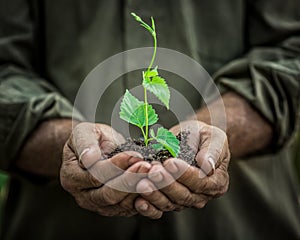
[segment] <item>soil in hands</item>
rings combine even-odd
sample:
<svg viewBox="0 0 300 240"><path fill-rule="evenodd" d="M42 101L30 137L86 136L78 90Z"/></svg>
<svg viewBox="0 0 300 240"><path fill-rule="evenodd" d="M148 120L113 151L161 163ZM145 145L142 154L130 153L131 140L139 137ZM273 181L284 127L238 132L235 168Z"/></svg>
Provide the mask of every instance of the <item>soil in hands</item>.
<svg viewBox="0 0 300 240"><path fill-rule="evenodd" d="M154 161L158 161L162 163L166 160L173 157L167 150L155 150L151 145L156 143L157 142L150 143L146 147L143 140L137 140L129 138L128 138L125 143L119 146L108 156L109 158L121 152L128 151L134 151L138 152L143 156L145 161L151 162ZM177 138L180 142L180 152L177 157L181 159L186 161L189 165L196 166L195 155L192 150L187 143L187 139L189 134L189 132L185 131L183 131L176 136Z"/></svg>

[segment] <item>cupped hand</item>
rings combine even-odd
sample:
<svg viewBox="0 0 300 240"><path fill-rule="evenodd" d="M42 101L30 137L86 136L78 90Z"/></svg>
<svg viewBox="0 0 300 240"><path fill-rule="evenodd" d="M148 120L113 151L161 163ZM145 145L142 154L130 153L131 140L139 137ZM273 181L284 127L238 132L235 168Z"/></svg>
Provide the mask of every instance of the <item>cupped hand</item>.
<svg viewBox="0 0 300 240"><path fill-rule="evenodd" d="M134 206L135 199L139 196L136 192L136 185L145 175L152 166L148 163L142 160L142 156L136 152L126 152L120 153L110 158L108 154L112 152L118 144L124 142L124 138L109 126L103 124L83 123L79 123L73 130L72 134L65 145L63 152L63 160L60 173L61 184L63 188L72 194L77 202L81 207L98 213L105 216L131 216L137 213Z"/></svg>
<svg viewBox="0 0 300 240"><path fill-rule="evenodd" d="M187 142L194 154L197 166L192 166L188 164L182 159L174 158L166 160L163 164L156 162L151 165L153 165L148 174L148 178L140 181L137 186L138 191L142 192L142 198L137 199L135 205L138 212L143 215L147 216L148 212L144 211L146 205L158 214L163 211L167 211L180 210L186 207L203 208L210 199L218 197L222 195L227 191L229 183L228 167L230 159L230 153L226 134L221 129L211 126L199 121L186 121L172 128L171 131L175 134L184 131L189 132Z"/></svg>

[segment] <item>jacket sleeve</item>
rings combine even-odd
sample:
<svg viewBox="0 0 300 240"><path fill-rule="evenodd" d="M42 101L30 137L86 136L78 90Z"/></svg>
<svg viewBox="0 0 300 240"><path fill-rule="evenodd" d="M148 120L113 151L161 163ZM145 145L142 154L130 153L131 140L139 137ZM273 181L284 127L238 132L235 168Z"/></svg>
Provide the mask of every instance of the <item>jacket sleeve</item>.
<svg viewBox="0 0 300 240"><path fill-rule="evenodd" d="M275 149L279 149L287 143L296 130L299 112L300 74L300 1L283 1L279 0L267 1L257 1L250 2L248 11L247 28L249 51L243 58L237 59L229 63L217 72L214 77L222 92L231 90L236 92L249 101L273 126L275 134L274 139Z"/></svg>
<svg viewBox="0 0 300 240"><path fill-rule="evenodd" d="M0 168L3 170L8 170L11 163L16 156L26 138L35 128L40 121L52 118L72 118L73 110L72 104L65 98L50 84L39 76L35 70L35 55L37 43L35 33L35 27L32 1L22 0L12 0L10 1L0 0L0 148L1 152L0 156ZM79 120L83 119L79 112L74 115Z"/></svg>

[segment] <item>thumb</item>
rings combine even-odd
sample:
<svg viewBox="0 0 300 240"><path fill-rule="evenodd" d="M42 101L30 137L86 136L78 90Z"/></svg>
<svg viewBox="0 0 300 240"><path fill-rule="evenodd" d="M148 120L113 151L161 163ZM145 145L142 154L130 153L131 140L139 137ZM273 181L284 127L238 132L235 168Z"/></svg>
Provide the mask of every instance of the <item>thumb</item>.
<svg viewBox="0 0 300 240"><path fill-rule="evenodd" d="M102 132L97 125L98 124L84 122L86 123L81 123L76 126L73 130L72 134L70 138L70 143L71 147L75 153L81 165L85 168L89 168L93 165L99 160L103 158L103 154L102 153L99 145L99 141L101 138Z"/></svg>
<svg viewBox="0 0 300 240"><path fill-rule="evenodd" d="M196 160L198 165L201 169L205 175L212 175L217 167L220 165L221 161L225 158L228 151L228 146L227 137L225 133L220 129L216 127L210 126L207 128L205 128L205 131L202 131L199 146L199 150L196 156Z"/></svg>

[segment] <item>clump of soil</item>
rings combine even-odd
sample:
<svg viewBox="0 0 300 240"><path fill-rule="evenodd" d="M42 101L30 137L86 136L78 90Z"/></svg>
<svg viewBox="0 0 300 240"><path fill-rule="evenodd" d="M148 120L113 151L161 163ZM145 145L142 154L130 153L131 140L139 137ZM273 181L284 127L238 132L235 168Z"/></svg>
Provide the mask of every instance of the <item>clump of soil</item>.
<svg viewBox="0 0 300 240"><path fill-rule="evenodd" d="M141 140L137 140L129 138L128 138L125 143L119 146L108 156L109 158L117 154L118 153L126 151L135 151L140 153L144 158L144 160L150 162L155 161L159 161L162 163L166 160L173 157L172 156L167 150L156 150L151 146L156 143L155 141L151 143L148 144L148 146L145 146L144 141L140 139ZM189 132L185 131L183 131L176 136L177 138L180 142L180 152L177 157L181 159L186 161L189 164L194 166L196 165L195 156L195 155L192 150L187 143L187 138L189 134Z"/></svg>

